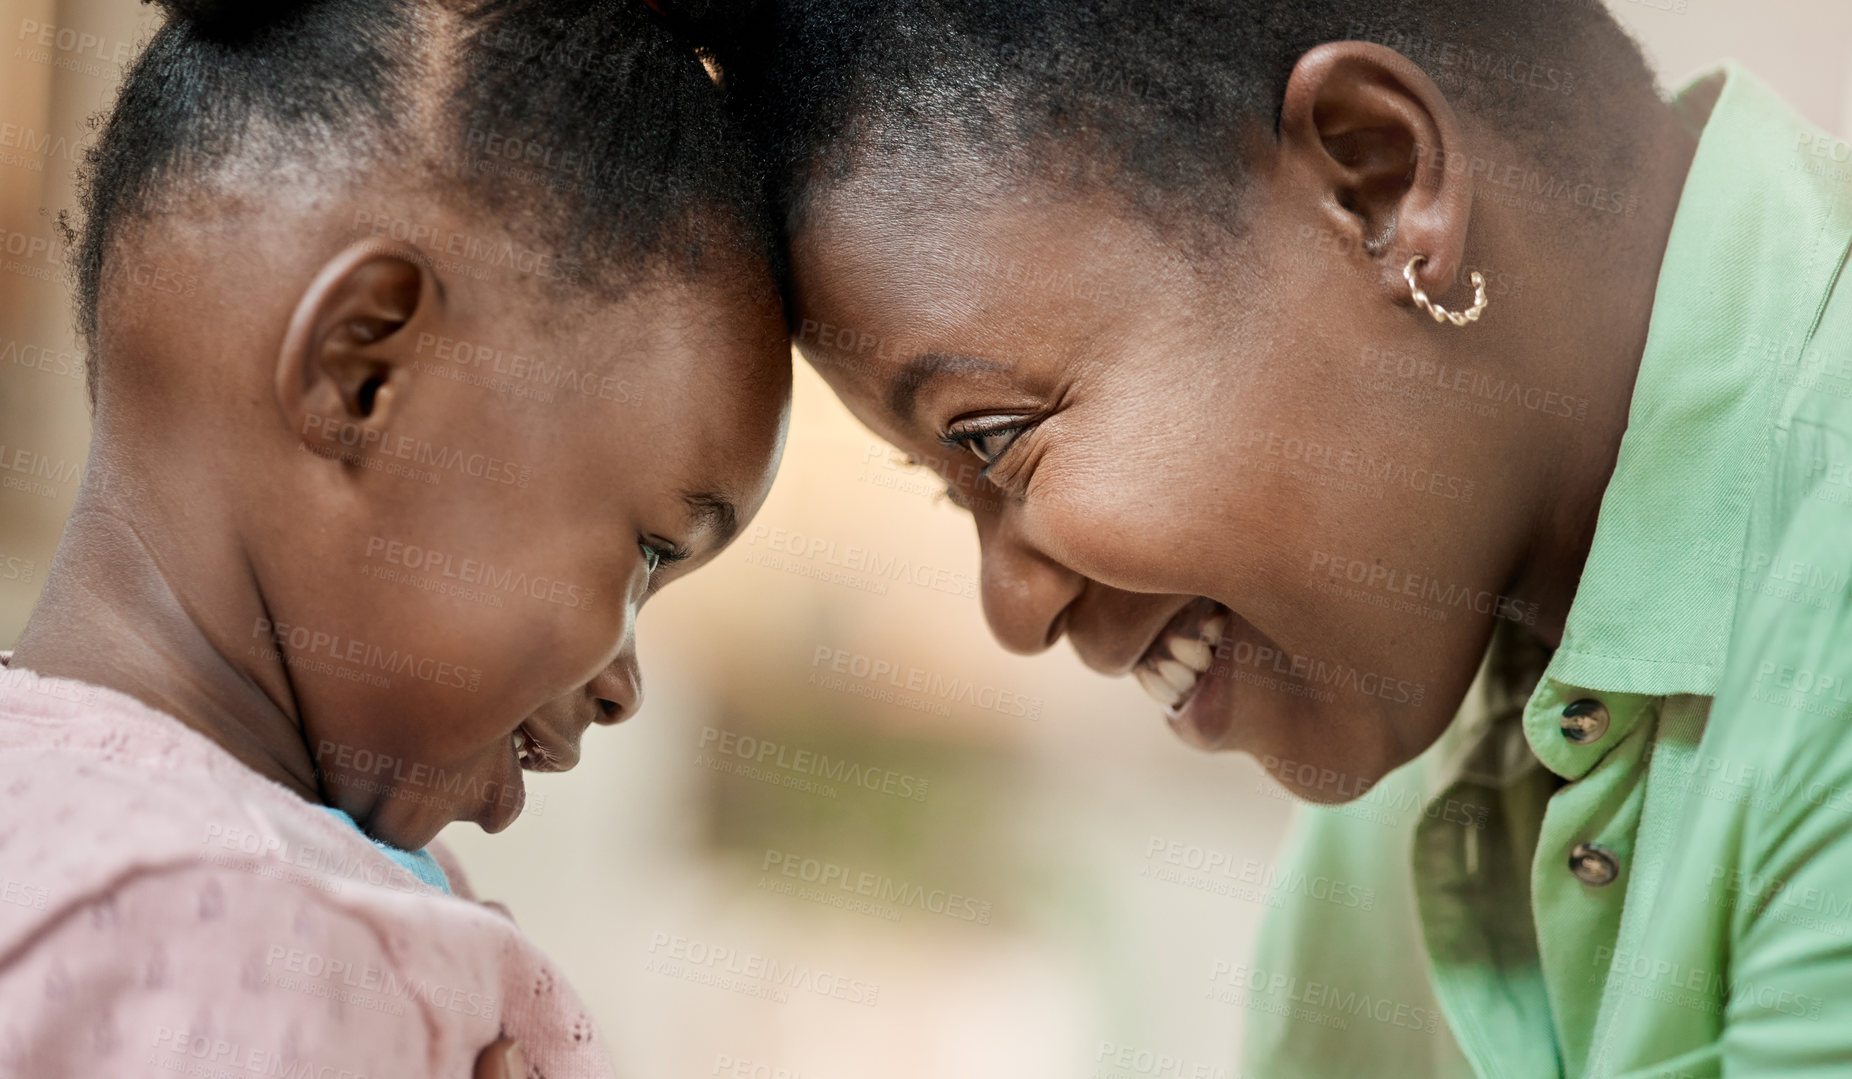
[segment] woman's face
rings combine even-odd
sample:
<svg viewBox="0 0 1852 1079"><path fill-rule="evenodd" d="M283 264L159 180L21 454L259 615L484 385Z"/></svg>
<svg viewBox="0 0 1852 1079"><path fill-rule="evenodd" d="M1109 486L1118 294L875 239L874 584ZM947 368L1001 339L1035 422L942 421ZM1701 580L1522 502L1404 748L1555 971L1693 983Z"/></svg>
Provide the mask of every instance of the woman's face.
<svg viewBox="0 0 1852 1079"><path fill-rule="evenodd" d="M1526 547L1523 435L1569 421L1577 388L1547 385L1489 402L1481 379L1502 374L1496 356L1473 361L1475 327L1435 326L1393 293L1401 262L1364 256L1354 217L1282 172L1262 168L1250 187L1241 234L1207 272L1110 199L1043 187L995 198L903 197L879 175L854 175L815 204L793 239L799 348L860 420L945 479L978 526L985 614L996 637L1012 651L1037 652L1064 636L1094 670L1138 678L1181 737L1202 748L1247 750L1298 794L1316 801L1346 801L1430 744L1456 711L1497 618L1535 622L1538 609L1512 577Z"/></svg>

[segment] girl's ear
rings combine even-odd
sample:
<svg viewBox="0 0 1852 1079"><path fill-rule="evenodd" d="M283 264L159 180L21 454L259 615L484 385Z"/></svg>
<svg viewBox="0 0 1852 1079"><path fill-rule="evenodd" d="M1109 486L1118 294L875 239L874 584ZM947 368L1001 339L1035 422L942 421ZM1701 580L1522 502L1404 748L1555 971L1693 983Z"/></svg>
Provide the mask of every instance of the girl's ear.
<svg viewBox="0 0 1852 1079"><path fill-rule="evenodd" d="M362 450L378 444L406 391L415 355L413 323L438 305L437 282L427 265L407 250L374 239L352 245L326 263L303 293L293 313L276 362L275 389L278 404L293 436L312 450Z"/></svg>
<svg viewBox="0 0 1852 1079"><path fill-rule="evenodd" d="M1451 282L1461 266L1474 186L1461 121L1449 102L1423 71L1401 54L1377 44L1351 41L1320 45L1301 57L1288 79L1280 117L1280 149L1290 182L1303 185L1310 177L1334 231L1352 241L1341 249L1366 251L1379 260L1392 291L1408 292L1401 271L1413 255L1427 256L1420 276L1439 283Z"/></svg>

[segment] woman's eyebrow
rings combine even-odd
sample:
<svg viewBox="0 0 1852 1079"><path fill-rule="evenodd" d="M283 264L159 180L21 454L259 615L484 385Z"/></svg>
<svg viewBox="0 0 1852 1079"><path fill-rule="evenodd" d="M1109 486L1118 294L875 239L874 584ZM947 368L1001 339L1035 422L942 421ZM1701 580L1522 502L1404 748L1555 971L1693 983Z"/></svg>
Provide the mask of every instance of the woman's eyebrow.
<svg viewBox="0 0 1852 1079"><path fill-rule="evenodd" d="M982 358L956 354L931 352L922 354L908 361L890 380L887 390L887 404L891 413L911 422L919 395L934 380L946 373L981 372L988 373L1004 372L1010 370L1010 365Z"/></svg>

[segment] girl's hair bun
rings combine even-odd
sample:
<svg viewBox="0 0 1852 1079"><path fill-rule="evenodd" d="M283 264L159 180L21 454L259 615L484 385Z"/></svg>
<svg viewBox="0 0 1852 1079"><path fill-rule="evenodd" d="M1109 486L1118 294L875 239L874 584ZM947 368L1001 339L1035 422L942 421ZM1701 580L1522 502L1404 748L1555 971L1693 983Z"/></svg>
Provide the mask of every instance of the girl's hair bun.
<svg viewBox="0 0 1852 1079"><path fill-rule="evenodd" d="M143 3L155 3L166 11L171 21L187 23L203 32L216 35L246 33L267 23L276 22L289 12L304 5L301 0L262 0L256 3L249 0L142 0Z"/></svg>

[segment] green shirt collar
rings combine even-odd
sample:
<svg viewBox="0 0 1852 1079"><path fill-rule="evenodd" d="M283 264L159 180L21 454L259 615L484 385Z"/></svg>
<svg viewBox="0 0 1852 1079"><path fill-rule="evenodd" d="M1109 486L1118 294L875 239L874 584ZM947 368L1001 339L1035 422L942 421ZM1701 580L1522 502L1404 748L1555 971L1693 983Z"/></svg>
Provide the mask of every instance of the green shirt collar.
<svg viewBox="0 0 1852 1079"><path fill-rule="evenodd" d="M1715 693L1742 573L1755 557L1743 550L1753 488L1765 464L1779 387L1765 344L1815 320L1846 252L1847 222L1832 219L1836 199L1820 197L1821 177L1806 169L1805 146L1819 136L1765 86L1741 68L1728 66L1705 77L1724 80L1683 188L1658 282L1651 322L1617 466L1604 495L1593 544L1556 654L1545 677L1591 689L1643 694ZM1680 93L1686 99L1706 81L1702 78Z"/></svg>
<svg viewBox="0 0 1852 1079"><path fill-rule="evenodd" d="M1730 64L1684 88L1680 103L1722 81L1681 195L1657 285L1652 317L1616 468L1604 494L1593 543L1557 650L1524 714L1527 739L1541 760L1561 776L1578 779L1626 734L1651 697L1681 693L1714 696L1720 679L1736 603L1752 574L1774 572L1746 542L1752 496L1765 468L1782 398L1778 365L1798 326L1814 327L1844 259L1852 230L1831 190L1838 180L1809 168L1808 146L1823 138L1751 74ZM1604 737L1578 745L1562 737L1562 708L1585 696L1603 699L1613 719Z"/></svg>

